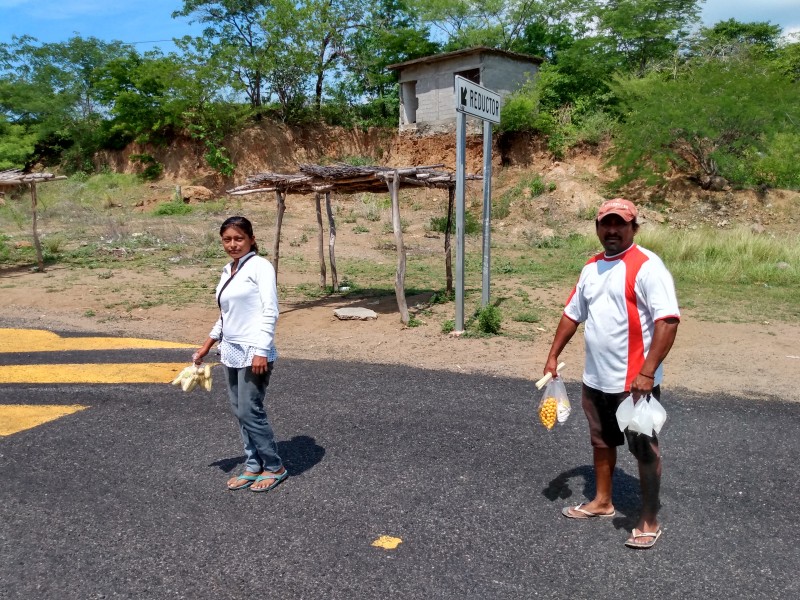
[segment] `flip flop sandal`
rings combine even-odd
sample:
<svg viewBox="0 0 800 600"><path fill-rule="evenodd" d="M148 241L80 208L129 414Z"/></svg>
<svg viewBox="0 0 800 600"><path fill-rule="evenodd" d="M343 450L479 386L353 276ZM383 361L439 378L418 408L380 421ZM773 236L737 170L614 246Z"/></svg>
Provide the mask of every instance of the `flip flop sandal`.
<svg viewBox="0 0 800 600"><path fill-rule="evenodd" d="M614 509L609 513L604 514L592 512L582 508L585 505L583 503L562 509L562 513L565 517L578 520L596 518L610 518L615 516L616 513Z"/></svg>
<svg viewBox="0 0 800 600"><path fill-rule="evenodd" d="M265 480L275 480L269 486L258 488L251 488L251 492L261 493L262 492L267 492L277 487L279 483L288 477L288 471L284 470L281 474L271 473L263 473L255 478L255 482L259 482Z"/></svg>
<svg viewBox="0 0 800 600"><path fill-rule="evenodd" d="M244 483L238 485L234 485L228 484L227 489L233 491L248 488L258 479L258 475L253 474L251 475L246 474L242 474L237 476L236 480L242 480Z"/></svg>
<svg viewBox="0 0 800 600"><path fill-rule="evenodd" d="M655 532L643 532L634 528L630 538L625 543L626 547L637 549L645 549L652 548L661 536L662 532L660 528ZM646 542L635 542L636 538L640 538L643 537L651 538Z"/></svg>

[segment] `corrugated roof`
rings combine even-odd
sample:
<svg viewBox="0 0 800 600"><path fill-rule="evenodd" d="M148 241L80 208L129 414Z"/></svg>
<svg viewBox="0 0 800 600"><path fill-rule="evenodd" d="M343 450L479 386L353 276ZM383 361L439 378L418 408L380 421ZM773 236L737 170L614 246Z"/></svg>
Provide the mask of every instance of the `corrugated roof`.
<svg viewBox="0 0 800 600"><path fill-rule="evenodd" d="M390 65L385 68L392 70L397 70L412 65L438 62L461 56L465 56L473 54L492 54L530 62L537 65L542 63L543 59L540 57L519 53L483 46L478 46L424 57Z"/></svg>

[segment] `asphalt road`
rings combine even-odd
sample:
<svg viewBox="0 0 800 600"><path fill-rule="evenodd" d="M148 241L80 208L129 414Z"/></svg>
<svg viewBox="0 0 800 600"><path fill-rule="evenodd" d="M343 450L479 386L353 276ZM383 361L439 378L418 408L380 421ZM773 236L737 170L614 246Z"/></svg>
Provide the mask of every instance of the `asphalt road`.
<svg viewBox="0 0 800 600"><path fill-rule="evenodd" d="M290 477L272 493L227 492L224 481L244 462L237 427L228 410L220 371L210 394L199 389L187 394L167 384L63 385L0 384L0 405L81 404L86 409L0 439L0 598L95 599L357 598L594 599L629 597L718 599L800 597L800 528L794 514L798 496L799 404L704 396L666 388L662 400L669 416L661 436L664 459L661 517L664 533L654 550L633 552L622 545L636 518L639 500L635 461L623 448L615 476L616 519L575 522L561 517L560 508L591 495L594 484L585 420L578 406L567 423L548 433L535 419L538 394L530 381L388 366L281 359L273 376L268 406ZM127 361L185 360L186 350L128 352ZM106 352L82 352L69 361L109 362ZM403 540L393 551L372 546L381 535ZM578 384L567 384L571 399L579 398ZM23 356L31 364L44 360L36 353Z"/></svg>

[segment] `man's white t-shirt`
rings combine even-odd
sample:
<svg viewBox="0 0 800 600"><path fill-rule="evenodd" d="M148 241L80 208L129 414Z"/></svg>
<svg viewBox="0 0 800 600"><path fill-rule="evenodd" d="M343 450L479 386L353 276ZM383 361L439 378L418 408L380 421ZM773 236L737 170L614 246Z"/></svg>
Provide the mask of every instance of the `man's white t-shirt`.
<svg viewBox="0 0 800 600"><path fill-rule="evenodd" d="M610 257L600 254L590 259L583 268L580 277L567 302L563 315L575 322L585 324L584 334L586 359L583 381L587 386L609 393L618 393L630 390L630 386L642 367L650 347L656 321L672 317L681 318L672 277L659 257L653 253L634 244L622 253ZM654 385L659 385L663 377L661 364L655 374Z"/></svg>

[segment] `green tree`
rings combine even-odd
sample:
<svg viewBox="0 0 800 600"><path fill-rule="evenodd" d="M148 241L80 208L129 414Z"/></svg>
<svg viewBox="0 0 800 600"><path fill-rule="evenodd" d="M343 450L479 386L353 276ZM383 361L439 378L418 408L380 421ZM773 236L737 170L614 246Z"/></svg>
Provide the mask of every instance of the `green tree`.
<svg viewBox="0 0 800 600"><path fill-rule="evenodd" d="M800 117L800 89L769 64L746 57L737 60L709 61L685 70L675 79L666 79L654 74L646 78L619 77L613 87L616 94L622 99L626 117L615 143L614 162L621 170L620 184L639 178L655 183L666 172L676 167L690 174L702 183L710 183L715 176L722 176L738 184L783 184L782 167L775 162L777 146L790 150L783 160L797 165L800 137L796 132Z"/></svg>
<svg viewBox="0 0 800 600"><path fill-rule="evenodd" d="M92 168L91 157L103 140L100 127L109 107L103 99L99 84L102 70L107 63L126 53L130 49L120 42L107 43L94 38L71 37L67 42L43 44L28 36L12 38L12 43L0 45L0 111L7 124L14 124L15 138L27 140L25 147L30 147L30 141L34 139L34 151L25 159L26 163L36 160L48 162L66 159L67 170L86 170Z"/></svg>
<svg viewBox="0 0 800 600"><path fill-rule="evenodd" d="M344 104L359 107L366 120L378 124L392 124L396 122L397 94L397 75L385 68L389 65L433 54L439 51L439 46L428 39L428 33L403 0L380 0L368 6L362 26L354 29L351 35L347 37L344 59L345 75L338 91L342 98L338 108L345 110Z"/></svg>
<svg viewBox="0 0 800 600"><path fill-rule="evenodd" d="M687 38L692 28L698 22L701 0L607 0L603 2L596 2L589 14L596 18L594 40L601 53L617 57L620 62L619 66L622 70L634 72L639 76L644 76L648 68L655 62L669 60L677 51L683 40Z"/></svg>
<svg viewBox="0 0 800 600"><path fill-rule="evenodd" d="M190 17L192 22L198 22L206 25L202 37L196 40L182 39L182 47L206 58L229 76L227 84L246 95L252 108L262 107L266 76L272 65L271 51L274 44L281 41L270 37L263 27L270 14L270 3L265 0L184 0L182 9L173 13L173 17Z"/></svg>

